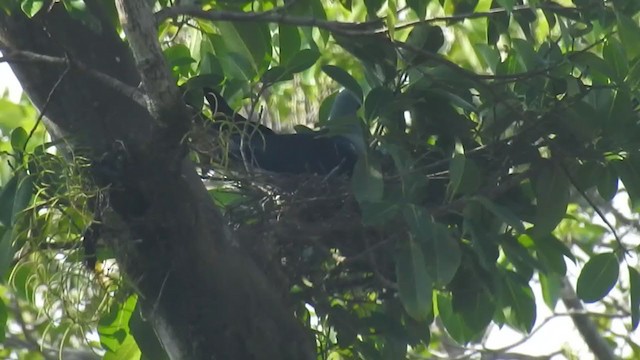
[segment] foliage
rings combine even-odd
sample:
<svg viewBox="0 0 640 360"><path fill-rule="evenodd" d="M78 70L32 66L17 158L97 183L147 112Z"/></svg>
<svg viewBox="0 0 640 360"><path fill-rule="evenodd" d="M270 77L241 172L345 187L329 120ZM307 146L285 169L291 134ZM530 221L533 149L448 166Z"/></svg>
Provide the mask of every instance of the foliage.
<svg viewBox="0 0 640 360"><path fill-rule="evenodd" d="M164 18L158 27L166 58L178 84L195 91L191 96L202 104L201 84L218 85L231 102L267 124L311 115L332 132L344 134L344 123L326 121L335 90L343 86L363 100L357 115L358 133L353 142L366 145L349 184L329 179L253 178L248 173L222 172L224 178L213 181L212 197L241 233L262 234L264 243L253 252L269 254L264 261L287 260L277 272L287 280L279 282L295 301L298 318L317 331L320 358L398 359L427 357L443 343L444 332L432 324L438 317L447 335L461 345L480 342L491 322L527 333L534 328L538 301L555 310L569 261L583 268L577 280L577 294L585 303L601 302L609 312L615 311L607 297L615 286L625 302L625 324L633 331L640 320L640 282L632 240L621 235L634 226L620 215L614 225L603 216L623 184L633 212L640 206L640 131L637 114L640 77L640 7L635 0L603 1L534 1L504 0L392 1L202 1L197 3L221 11L286 13L278 21L258 18L241 23L181 17ZM80 234L91 223L89 204L100 192L85 181L82 158L69 164L49 150L39 131L26 143L30 126L16 119L35 119L32 108L2 102L0 112L3 157L12 160L1 168L0 219L2 226L0 273L15 286L0 296L6 305L15 299L31 310L40 301L36 285L46 285L52 307L65 313L49 323L55 332L40 331L50 345L61 345L73 330L80 340L100 317L98 331L105 358L158 358L158 344L135 309L135 298L117 275L81 274ZM93 30L100 26L79 1L63 1L68 11ZM42 2L21 0L22 10L31 17L44 10ZM624 338L629 358L637 358L638 345ZM103 267L114 263L108 252L98 254ZM535 299L533 285L540 284L543 299ZM157 1L157 9L171 6L167 1ZM306 25L290 19L317 19ZM74 299L73 312L64 304ZM75 292L66 292L67 281ZM15 312L8 321L17 322Z"/></svg>

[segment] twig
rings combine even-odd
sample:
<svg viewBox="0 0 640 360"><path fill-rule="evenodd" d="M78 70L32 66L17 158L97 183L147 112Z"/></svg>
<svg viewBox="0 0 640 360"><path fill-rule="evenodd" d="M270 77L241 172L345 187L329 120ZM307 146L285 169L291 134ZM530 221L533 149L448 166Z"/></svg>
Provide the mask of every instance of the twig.
<svg viewBox="0 0 640 360"><path fill-rule="evenodd" d="M59 77L51 89L48 94L45 102L41 109L36 121L34 125L31 129L23 145L22 151L25 152L28 144L41 122L53 96L62 81L68 73L70 69L68 62L65 69Z"/></svg>
<svg viewBox="0 0 640 360"><path fill-rule="evenodd" d="M573 176L563 164L560 164L559 166L567 177L572 186L575 188L585 201L589 204L599 217L606 225L613 235L620 248L624 253L628 252L623 243L621 238L619 237L615 228L600 209L595 203L588 195L578 184Z"/></svg>

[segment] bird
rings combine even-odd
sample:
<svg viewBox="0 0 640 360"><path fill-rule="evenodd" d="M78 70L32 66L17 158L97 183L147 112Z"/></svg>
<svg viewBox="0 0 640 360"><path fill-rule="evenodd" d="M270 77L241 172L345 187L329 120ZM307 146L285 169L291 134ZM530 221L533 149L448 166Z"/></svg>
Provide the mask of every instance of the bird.
<svg viewBox="0 0 640 360"><path fill-rule="evenodd" d="M327 175L332 174L345 175L350 177L358 157L357 145L348 136L338 135L330 135L326 130L289 134L278 134L266 126L249 120L233 110L219 92L211 88L204 88L205 96L213 114L223 114L228 121L215 127L219 131L229 130L229 158L243 161L251 167L275 173L288 174L306 174ZM357 98L344 90L336 96L329 120L344 116L354 115L360 106Z"/></svg>

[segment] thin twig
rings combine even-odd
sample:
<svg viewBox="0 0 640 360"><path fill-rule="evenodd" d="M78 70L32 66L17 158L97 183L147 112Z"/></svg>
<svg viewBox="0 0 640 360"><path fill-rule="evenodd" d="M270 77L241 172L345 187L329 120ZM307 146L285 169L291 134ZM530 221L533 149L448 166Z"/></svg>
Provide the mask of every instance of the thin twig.
<svg viewBox="0 0 640 360"><path fill-rule="evenodd" d="M628 252L623 243L621 238L619 237L615 228L600 209L597 205L579 185L573 176L563 164L560 164L559 166L567 177L570 183L588 204L605 224L611 232L616 240L620 248L624 253Z"/></svg>
<svg viewBox="0 0 640 360"><path fill-rule="evenodd" d="M62 81L68 73L71 68L67 62L67 65L63 72L60 75L49 92L47 96L46 100L37 118L36 122L30 131L24 143L22 151L25 152L28 144L42 120L49 105L54 94L58 88Z"/></svg>

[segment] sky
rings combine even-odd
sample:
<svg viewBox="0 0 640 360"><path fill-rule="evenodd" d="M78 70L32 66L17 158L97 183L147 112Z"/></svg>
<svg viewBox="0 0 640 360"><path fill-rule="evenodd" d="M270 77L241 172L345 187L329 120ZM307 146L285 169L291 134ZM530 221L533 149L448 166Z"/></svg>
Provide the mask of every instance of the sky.
<svg viewBox="0 0 640 360"><path fill-rule="evenodd" d="M0 94L2 94L8 90L9 92L9 99L13 102L18 102L22 94L22 89L18 81L11 70L11 69L7 63L0 63Z"/></svg>

